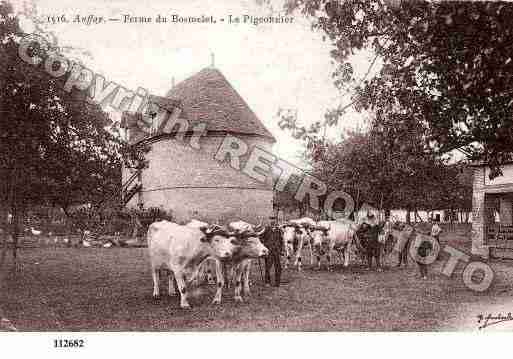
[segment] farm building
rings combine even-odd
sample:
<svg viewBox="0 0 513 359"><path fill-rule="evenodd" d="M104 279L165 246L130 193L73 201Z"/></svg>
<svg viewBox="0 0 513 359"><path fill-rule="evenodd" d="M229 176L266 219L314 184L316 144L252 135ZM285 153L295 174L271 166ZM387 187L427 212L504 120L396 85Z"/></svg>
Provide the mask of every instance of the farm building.
<svg viewBox="0 0 513 359"><path fill-rule="evenodd" d="M492 179L489 178L490 168L483 164L474 164L473 197L473 227L472 250L473 254L484 256L509 257L513 258L513 186L513 163L507 163L502 168L503 175Z"/></svg>
<svg viewBox="0 0 513 359"><path fill-rule="evenodd" d="M134 144L144 142L150 144L151 150L146 155L149 167L139 172L129 169L124 169L123 174L124 189L128 192L125 198L128 207L144 206L145 208L158 207L172 211L175 221L187 221L194 218L210 222L240 219L252 222L268 217L273 212L273 201L272 180L270 174L267 181L261 182L230 166L231 160L229 155L223 161L215 158L226 136L235 136L249 147L247 153L239 158L242 168L254 147L270 152L275 141L273 135L269 132L242 98L219 70L210 67L177 84L170 89L165 98L152 95L150 102L168 110L172 115L168 123L178 124L164 131L159 131L164 117L150 113L152 106L148 106L144 114L124 113L123 118L128 129L129 141ZM136 126L137 119L151 120L151 136L142 136ZM200 137L195 129L204 129Z"/></svg>

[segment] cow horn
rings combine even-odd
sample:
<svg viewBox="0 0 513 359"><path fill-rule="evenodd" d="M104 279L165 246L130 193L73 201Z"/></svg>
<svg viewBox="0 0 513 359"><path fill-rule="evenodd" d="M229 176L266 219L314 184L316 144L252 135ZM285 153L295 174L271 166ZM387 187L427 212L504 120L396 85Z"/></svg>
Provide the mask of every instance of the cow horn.
<svg viewBox="0 0 513 359"><path fill-rule="evenodd" d="M252 231L247 230L247 231L242 232L240 235L241 238L245 238L254 237L254 232Z"/></svg>
<svg viewBox="0 0 513 359"><path fill-rule="evenodd" d="M259 232L262 231L263 228L265 231L265 227L261 225L257 225L259 226L254 227L253 231L255 232Z"/></svg>
<svg viewBox="0 0 513 359"><path fill-rule="evenodd" d="M264 226L261 230L257 231L255 229L255 234L256 236L260 236L265 232L266 228Z"/></svg>
<svg viewBox="0 0 513 359"><path fill-rule="evenodd" d="M202 227L201 230L206 234L214 234L226 232L226 231L223 230L222 227L216 224L214 224L207 227Z"/></svg>

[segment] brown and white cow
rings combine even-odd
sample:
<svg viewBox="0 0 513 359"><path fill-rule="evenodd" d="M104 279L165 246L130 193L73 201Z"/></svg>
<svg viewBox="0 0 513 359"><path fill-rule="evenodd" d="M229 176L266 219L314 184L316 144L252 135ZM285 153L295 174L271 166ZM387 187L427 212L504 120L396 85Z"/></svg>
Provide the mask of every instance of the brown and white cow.
<svg viewBox="0 0 513 359"><path fill-rule="evenodd" d="M291 220L281 226L283 233L283 238L286 256L285 269L288 266L291 256L294 256L293 266L298 268L300 272L302 265L302 251L303 247L308 248L310 256L310 262L312 266L314 263L311 236L308 230L309 227L317 225L313 219L306 217L304 217L299 219Z"/></svg>
<svg viewBox="0 0 513 359"><path fill-rule="evenodd" d="M218 260L226 260L231 258L238 245L237 239L219 227L212 227L199 229L166 221L153 222L149 227L147 235L148 247L154 287L153 294L154 298L159 298L159 269L169 269L175 277L180 294L180 304L182 308L190 308L188 301L188 288L197 275L201 263L208 258L214 258ZM172 277L169 276L169 294L172 294Z"/></svg>
<svg viewBox="0 0 513 359"><path fill-rule="evenodd" d="M353 238L358 228L357 224L355 222L345 219L340 219L335 221L320 221L309 229L313 244L313 248L318 260L318 267L320 270L321 264L321 257L325 254L328 264L328 270L331 270L331 255L333 251L336 251L342 255L344 259L344 265L346 268L349 264L351 247L353 242Z"/></svg>

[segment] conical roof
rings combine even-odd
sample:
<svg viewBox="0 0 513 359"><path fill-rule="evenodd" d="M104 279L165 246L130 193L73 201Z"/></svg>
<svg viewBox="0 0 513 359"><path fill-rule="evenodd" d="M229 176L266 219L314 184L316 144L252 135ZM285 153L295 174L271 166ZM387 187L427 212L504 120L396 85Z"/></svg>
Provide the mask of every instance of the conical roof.
<svg viewBox="0 0 513 359"><path fill-rule="evenodd" d="M198 123L207 123L207 131L219 131L263 136L275 141L273 136L257 117L244 100L230 84L221 72L214 68L206 68L174 86L166 95L168 98L180 101L182 104L184 113L193 126Z"/></svg>

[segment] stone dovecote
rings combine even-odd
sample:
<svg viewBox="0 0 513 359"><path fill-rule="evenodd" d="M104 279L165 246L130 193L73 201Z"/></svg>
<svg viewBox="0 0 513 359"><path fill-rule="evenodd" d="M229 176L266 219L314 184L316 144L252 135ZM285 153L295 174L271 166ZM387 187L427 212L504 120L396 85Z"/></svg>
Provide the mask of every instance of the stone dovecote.
<svg viewBox="0 0 513 359"><path fill-rule="evenodd" d="M179 122L186 121L188 130L184 133L179 133L183 127L175 126L171 134L156 134L145 139L152 147L146 157L150 166L141 172L140 179L142 191L128 202L127 207L134 207L141 203L146 207L159 207L172 211L176 221L187 221L193 218L210 222L224 222L239 219L255 222L265 219L272 214L273 206L272 201L273 195L271 178L264 182L258 181L239 170L232 168L229 161L217 161L215 156L226 136L234 136L243 141L248 147L247 154L240 157L242 167L255 147L270 152L275 141L274 138L220 71L213 68L207 68L176 85L167 93L165 98L155 96L152 101L175 107L180 106ZM199 148L191 142L193 134L189 131L197 125L205 125L205 131L199 140ZM124 170L123 177L128 178L130 170Z"/></svg>

